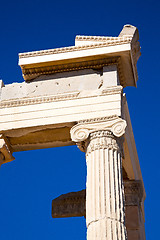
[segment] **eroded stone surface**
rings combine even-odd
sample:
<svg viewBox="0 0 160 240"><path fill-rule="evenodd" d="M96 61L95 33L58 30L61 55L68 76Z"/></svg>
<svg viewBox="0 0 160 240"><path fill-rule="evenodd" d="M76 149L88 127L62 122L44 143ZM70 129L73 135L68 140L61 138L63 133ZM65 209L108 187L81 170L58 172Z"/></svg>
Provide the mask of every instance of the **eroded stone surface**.
<svg viewBox="0 0 160 240"><path fill-rule="evenodd" d="M52 216L53 218L72 217L77 217L84 216L85 218L86 212L86 190L81 190L81 191L64 194L60 196L52 201Z"/></svg>
<svg viewBox="0 0 160 240"><path fill-rule="evenodd" d="M59 73L52 75L45 75L41 76L34 81L26 83L27 82L19 83L13 83L8 85L4 85L6 86L2 88L1 98L1 101L10 99L25 98L30 97L45 96L54 95L73 92L90 91L92 91L98 89L98 88L101 83L101 72L96 71L89 69L87 70L83 70L63 73Z"/></svg>
<svg viewBox="0 0 160 240"><path fill-rule="evenodd" d="M125 200L126 198L125 205L125 223L127 231L127 239L130 240L143 240L145 239L144 228L142 225L143 220L141 218L141 210L140 206L142 194L141 193L142 189L142 185L140 181L134 181L124 180L124 184ZM82 191L68 193L60 196L52 201L52 218L71 217L86 216L86 190L82 190ZM110 201L106 201L106 205L110 206ZM105 197L108 199L109 195ZM127 197L129 193L130 197ZM96 210L92 208L92 211ZM97 219L96 222L98 221Z"/></svg>
<svg viewBox="0 0 160 240"><path fill-rule="evenodd" d="M124 216L124 190L122 178L122 166L125 171L125 179L143 181L140 168L126 100L123 94L123 88L127 86L135 86L138 78L136 64L140 54L139 38L137 28L126 24L118 37L77 36L76 41L77 46L20 54L19 61L25 82L12 84L4 86L1 80L0 85L0 133L4 136L1 140L0 157L0 164L12 160L12 151L28 150L49 147L65 146L78 143L79 148L86 152L87 172L86 215L87 225L87 240L123 240L127 240ZM145 240L143 204L145 197L144 187L142 182L142 195L138 194L132 183L131 192L126 192L126 217L128 214L128 237L133 236L131 240L136 239ZM71 193L53 200L54 217L81 216L85 214L84 191L79 193ZM71 129L71 137L69 132Z"/></svg>
<svg viewBox="0 0 160 240"><path fill-rule="evenodd" d="M125 182L124 180L125 199L125 203L126 207L125 211L126 219L126 225L128 237L128 240L135 240L133 239L141 240L145 240L145 231L144 227L143 210L142 208L143 204L143 188L142 183L141 181L131 180L133 181L126 180Z"/></svg>

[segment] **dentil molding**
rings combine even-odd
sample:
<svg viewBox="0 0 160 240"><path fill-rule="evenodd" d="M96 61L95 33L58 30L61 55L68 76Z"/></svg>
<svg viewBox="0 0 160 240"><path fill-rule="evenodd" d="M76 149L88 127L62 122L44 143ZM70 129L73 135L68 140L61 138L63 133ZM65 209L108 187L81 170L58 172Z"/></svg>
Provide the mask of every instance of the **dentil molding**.
<svg viewBox="0 0 160 240"><path fill-rule="evenodd" d="M76 39L79 40L87 40L104 41L104 43L101 43L89 45L75 46L65 47L53 49L44 50L29 52L23 53L19 53L19 58L24 58L31 57L48 55L60 53L64 53L74 51L86 50L87 49L98 48L108 46L118 45L123 44L131 43L132 39L132 36L114 37L103 37L85 36L77 36Z"/></svg>

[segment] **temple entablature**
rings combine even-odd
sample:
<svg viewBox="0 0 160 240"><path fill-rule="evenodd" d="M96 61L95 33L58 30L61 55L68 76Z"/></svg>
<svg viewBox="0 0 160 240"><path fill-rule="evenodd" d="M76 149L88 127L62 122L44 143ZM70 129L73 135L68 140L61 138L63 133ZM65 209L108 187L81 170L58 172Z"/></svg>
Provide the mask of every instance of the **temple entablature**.
<svg viewBox="0 0 160 240"><path fill-rule="evenodd" d="M126 240L126 229L124 221L124 190L122 184L123 180L134 186L134 183L140 185L142 189L142 195L139 201L141 215L144 219L144 214L143 205L145 197L145 191L136 148L127 102L123 89L127 86L135 86L138 78L136 65L140 54L139 35L136 27L129 25L125 25L118 37L76 36L75 42L75 46L39 51L24 53L19 54L19 62L25 82L19 83L15 83L4 85L2 81L0 83L0 163L2 163L13 160L12 152L73 145L77 144L80 149L86 152L86 158L88 170L88 177L86 201L86 218L88 230L88 240L95 239L92 233L93 222L98 221L105 225L101 219L107 220L107 228L108 234L111 234L111 219L113 219L114 230L114 234L116 234L115 222L118 221L117 228L121 237L115 239ZM82 197L79 204L84 206L84 192L82 192ZM97 195L102 199L100 211ZM90 201L96 210L98 212L92 212ZM92 196L97 197L96 202L92 202ZM106 205L105 201L110 201L110 208ZM94 233L99 234L99 228L97 227ZM103 185L101 189L97 188L100 183ZM104 236L96 235L101 239L105 239ZM111 196L111 201L109 198L109 193ZM119 207L119 212L115 209ZM107 187L106 182L110 183ZM107 193L107 200L105 197Z"/></svg>
<svg viewBox="0 0 160 240"><path fill-rule="evenodd" d="M116 64L119 72L120 81L122 86L135 86L138 78L136 64L138 59L140 55L140 48L138 40L139 38L138 31L136 27L129 25L125 25L123 29L118 37L109 37L87 36L77 36L75 42L75 46L54 49L39 51L23 53L19 54L19 64L22 70L23 76L26 81L30 81L40 76L62 72L74 71L86 69L93 69L98 70L103 68L104 66Z"/></svg>
<svg viewBox="0 0 160 240"><path fill-rule="evenodd" d="M21 83L14 83L5 85L1 79L0 112L1 112L0 125L0 133L4 135L8 140L13 151L19 151L36 149L50 147L65 146L75 144L70 135L70 130L73 126L80 127L84 121L88 121L87 126L91 126L89 133L93 131L97 124L105 128L113 128L116 121L124 121L127 127L124 136L124 158L123 162L125 170L129 179L137 179L141 178L141 173L136 149L134 139L126 98L122 91L125 86L135 86L137 81L136 74L136 60L133 61L133 49L135 48L140 56L137 27L126 24L118 37L78 36L76 36L75 42L75 46L71 47L40 51L19 54L19 62L25 81ZM96 123L96 119L100 119L100 123ZM107 118L107 123L103 120Z"/></svg>

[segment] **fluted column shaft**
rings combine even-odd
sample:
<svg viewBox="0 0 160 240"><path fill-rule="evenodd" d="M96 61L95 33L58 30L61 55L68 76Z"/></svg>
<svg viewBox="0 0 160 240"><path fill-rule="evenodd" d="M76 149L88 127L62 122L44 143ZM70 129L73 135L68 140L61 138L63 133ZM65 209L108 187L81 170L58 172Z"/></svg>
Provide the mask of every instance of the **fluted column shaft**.
<svg viewBox="0 0 160 240"><path fill-rule="evenodd" d="M87 172L86 204L86 212L87 234L87 240L126 240L126 231L124 223L124 190L122 180L122 173L121 150L121 146L120 139L114 137L111 131L97 131L90 134L86 150Z"/></svg>
<svg viewBox="0 0 160 240"><path fill-rule="evenodd" d="M71 135L72 141L76 142L80 149L86 152L87 170L86 202L86 212L87 234L87 240L127 240L124 218L124 189L122 179L122 161L121 157L122 147L122 137L125 132L126 125L126 121L117 116L109 116L111 117L93 119L81 121L71 128Z"/></svg>

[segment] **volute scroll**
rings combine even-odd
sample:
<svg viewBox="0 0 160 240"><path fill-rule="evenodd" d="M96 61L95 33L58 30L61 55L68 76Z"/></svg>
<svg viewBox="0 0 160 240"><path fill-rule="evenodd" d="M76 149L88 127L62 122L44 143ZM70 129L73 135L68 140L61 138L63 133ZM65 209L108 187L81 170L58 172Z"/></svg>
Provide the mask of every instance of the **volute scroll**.
<svg viewBox="0 0 160 240"><path fill-rule="evenodd" d="M112 132L115 137L120 137L125 133L125 129L127 125L125 120L124 120L117 116L117 117L100 118L88 120L80 122L71 128L70 132L72 141L76 142L77 143L85 141L89 136L89 134L96 131L107 130Z"/></svg>

